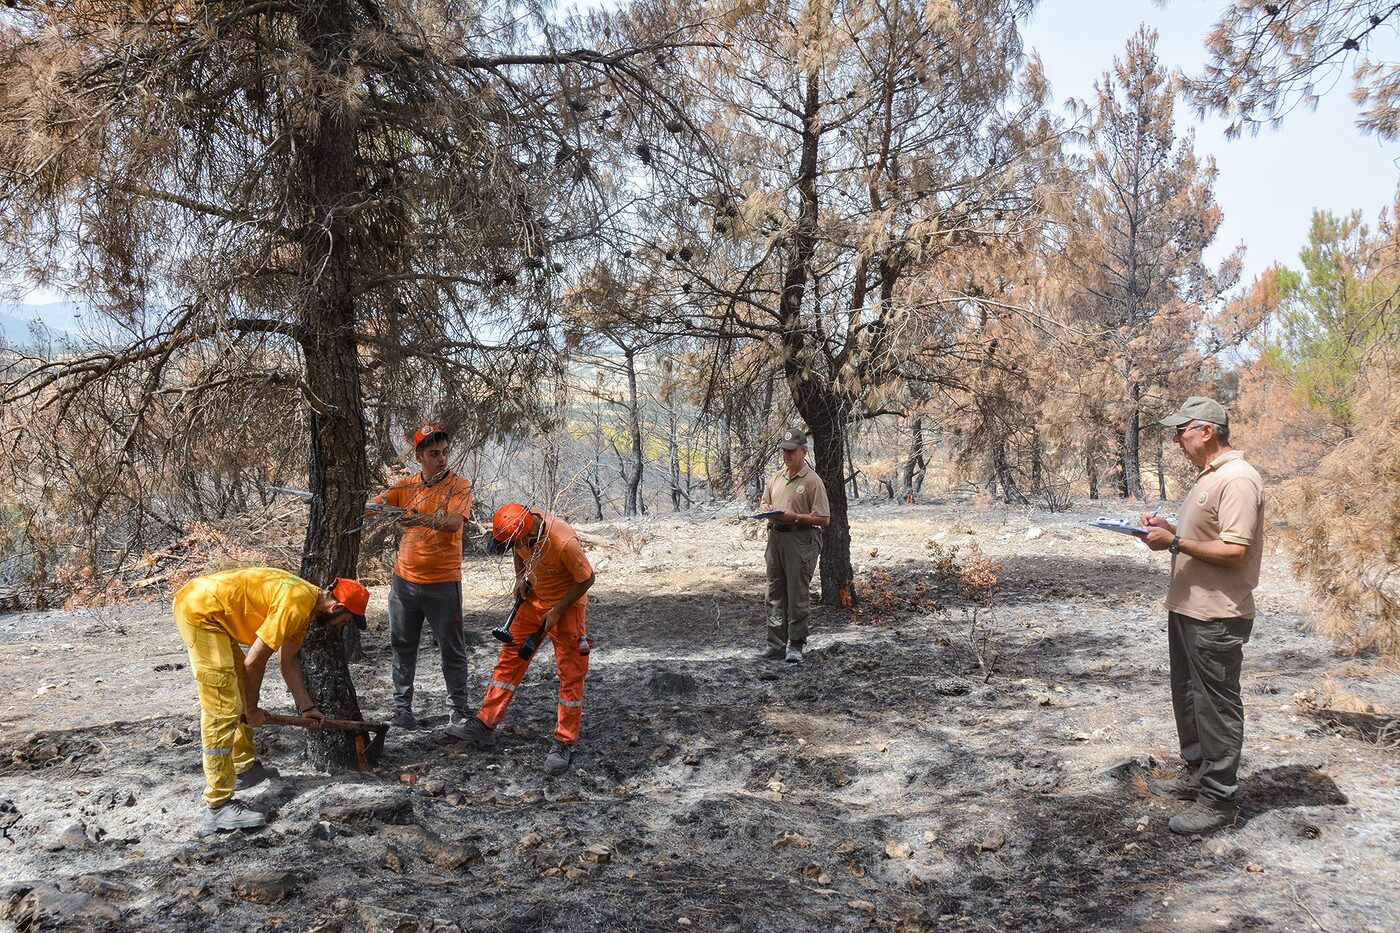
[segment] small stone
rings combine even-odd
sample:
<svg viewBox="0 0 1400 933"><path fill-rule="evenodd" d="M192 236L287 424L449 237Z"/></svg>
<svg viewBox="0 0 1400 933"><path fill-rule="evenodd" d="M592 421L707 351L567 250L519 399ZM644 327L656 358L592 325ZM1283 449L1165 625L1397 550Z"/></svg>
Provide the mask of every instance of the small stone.
<svg viewBox="0 0 1400 933"><path fill-rule="evenodd" d="M845 769L837 767L832 773L831 778L833 785L839 788L849 785L852 781L850 776Z"/></svg>
<svg viewBox="0 0 1400 933"><path fill-rule="evenodd" d="M576 866L570 866L563 869L563 873L566 879L571 881L578 880L588 874L585 870Z"/></svg>
<svg viewBox="0 0 1400 933"><path fill-rule="evenodd" d="M772 842L772 847L775 851L784 848L792 847L804 849L811 847L811 840L794 831L790 831Z"/></svg>
<svg viewBox="0 0 1400 933"><path fill-rule="evenodd" d="M585 849L581 857L586 862L599 865L609 863L611 854L609 847L599 844L594 844Z"/></svg>
<svg viewBox="0 0 1400 933"><path fill-rule="evenodd" d="M869 552L872 559L878 557L878 547L872 547Z"/></svg>
<svg viewBox="0 0 1400 933"><path fill-rule="evenodd" d="M366 933L458 933L461 929L458 924L436 918L397 912L376 905L362 904L355 905L358 918Z"/></svg>
<svg viewBox="0 0 1400 933"><path fill-rule="evenodd" d="M978 852L995 852L1000 850L1003 846L1005 842L1005 834L999 830L994 830L982 839L977 845Z"/></svg>
<svg viewBox="0 0 1400 933"><path fill-rule="evenodd" d="M173 724L168 724L161 730L156 743L158 748L182 746L190 743L191 739L190 734L185 730Z"/></svg>
<svg viewBox="0 0 1400 933"><path fill-rule="evenodd" d="M1031 527L1026 532L1024 536L1024 541L1033 541L1043 536L1045 532L1042 528L1036 527Z"/></svg>
<svg viewBox="0 0 1400 933"><path fill-rule="evenodd" d="M1262 873L1263 871L1262 867L1257 863L1252 862L1247 864L1246 871L1252 873Z"/></svg>
<svg viewBox="0 0 1400 933"><path fill-rule="evenodd" d="M839 844L835 850L836 854L848 854L855 851L855 845L851 840L846 840Z"/></svg>
<svg viewBox="0 0 1400 933"><path fill-rule="evenodd" d="M876 907L875 903L867 900L852 900L847 903L852 909L869 912L876 912Z"/></svg>
<svg viewBox="0 0 1400 933"><path fill-rule="evenodd" d="M417 783L419 779L419 775L412 773L402 773L400 776L400 782L411 786Z"/></svg>
<svg viewBox="0 0 1400 933"><path fill-rule="evenodd" d="M887 858L894 860L909 859L911 852L911 848L907 842L892 839L887 841L884 847L884 851Z"/></svg>
<svg viewBox="0 0 1400 933"><path fill-rule="evenodd" d="M1133 853L1139 851L1140 847L1138 843L1132 842L1124 846L1123 852L1128 853Z"/></svg>
<svg viewBox="0 0 1400 933"><path fill-rule="evenodd" d="M536 848L543 843L544 839L540 833L534 831L530 831L521 838L516 849L517 854Z"/></svg>
<svg viewBox="0 0 1400 933"><path fill-rule="evenodd" d="M848 863L847 868L851 875L857 878L864 878L867 872L865 866L858 862L852 861Z"/></svg>
<svg viewBox="0 0 1400 933"><path fill-rule="evenodd" d="M1041 706L1048 706L1052 704L1052 698L1050 694L1046 693L1037 696L1036 699L1037 704Z"/></svg>
<svg viewBox="0 0 1400 933"><path fill-rule="evenodd" d="M422 794L429 797L435 797L442 796L446 791L446 786L444 782L435 780L425 780L419 782L417 786L418 791Z"/></svg>
<svg viewBox="0 0 1400 933"><path fill-rule="evenodd" d="M234 878L232 882L233 892L239 897L250 902L267 905L275 903L289 897L296 889L295 877L291 872L253 872Z"/></svg>

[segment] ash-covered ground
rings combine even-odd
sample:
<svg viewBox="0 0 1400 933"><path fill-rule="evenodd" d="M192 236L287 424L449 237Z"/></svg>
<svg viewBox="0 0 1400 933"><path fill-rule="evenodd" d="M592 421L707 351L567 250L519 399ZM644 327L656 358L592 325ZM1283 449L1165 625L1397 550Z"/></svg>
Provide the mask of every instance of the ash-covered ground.
<svg viewBox="0 0 1400 933"><path fill-rule="evenodd" d="M858 503L853 512L854 547L866 601L860 615L818 609L805 665L756 661L763 639L762 537L735 509L589 528L597 578L588 624L595 638L577 770L555 779L541 772L556 709L552 653L541 650L491 753L476 753L427 731L391 732L379 774L320 775L305 770L295 729L259 729L263 760L283 775L246 798L277 817L261 832L196 839L202 784L194 685L165 600L116 608L0 616L0 829L0 928L176 930L661 930L959 929L1392 930L1400 927L1400 759L1394 749L1322 723L1297 698L1324 682L1394 712L1400 676L1343 655L1307 629L1302 591L1280 550L1267 555L1254 634L1244 656L1247 725L1240 824L1207 839L1172 836L1165 823L1183 805L1149 796L1141 776L1174 758L1163 609L1167 561L1130 538L1086 528L1087 512L976 511L968 504ZM998 656L986 680L968 636L971 607L935 568L938 550L974 542L1004 564L994 608L977 612ZM384 587L376 588L365 660L352 666L366 717L391 712ZM469 627L483 636L508 606L509 564L485 556L467 561L465 587ZM418 669L419 712L444 720L442 677L427 637ZM479 698L496 653L488 637L473 648L472 691ZM288 698L270 670L263 705L284 709Z"/></svg>

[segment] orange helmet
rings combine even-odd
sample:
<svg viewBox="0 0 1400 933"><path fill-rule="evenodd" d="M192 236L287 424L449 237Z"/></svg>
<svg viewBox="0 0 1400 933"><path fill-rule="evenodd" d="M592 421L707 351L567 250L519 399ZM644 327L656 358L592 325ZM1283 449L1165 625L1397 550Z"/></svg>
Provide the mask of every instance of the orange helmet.
<svg viewBox="0 0 1400 933"><path fill-rule="evenodd" d="M488 550L496 554L504 553L510 546L527 538L534 530L534 517L527 507L518 503L507 503L493 514L491 540L488 544Z"/></svg>
<svg viewBox="0 0 1400 933"><path fill-rule="evenodd" d="M351 613L353 621L357 627L363 630L367 627L365 616L367 609L369 594L367 588L357 580L349 578L337 578L330 587L331 592L335 599Z"/></svg>

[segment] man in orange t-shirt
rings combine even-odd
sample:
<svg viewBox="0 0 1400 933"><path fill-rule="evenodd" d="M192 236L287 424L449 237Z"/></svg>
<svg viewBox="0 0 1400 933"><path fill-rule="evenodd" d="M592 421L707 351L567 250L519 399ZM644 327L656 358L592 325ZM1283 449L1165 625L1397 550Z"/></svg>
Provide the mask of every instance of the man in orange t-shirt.
<svg viewBox="0 0 1400 933"><path fill-rule="evenodd" d="M511 641L503 646L477 717L467 723L468 741L481 748L495 745L494 729L504 715L543 637L548 634L553 646L560 685L554 742L543 766L549 774L562 774L570 766L579 737L590 641L586 631L586 594L594 581L594 573L574 530L562 519L511 502L496 511L488 548L498 555L512 548L516 574L515 597L518 602L509 626Z"/></svg>
<svg viewBox="0 0 1400 933"><path fill-rule="evenodd" d="M472 505L472 484L448 468L449 435L438 424L424 423L414 434L415 457L422 467L418 474L398 481L375 500L407 510L398 520L403 530L389 596L390 629L395 710L392 725L410 730L418 725L412 710L417 656L425 618L440 648L442 669L450 706L447 734L461 739L465 734L465 721L471 716L467 691L467 656L462 618L461 569L463 530Z"/></svg>

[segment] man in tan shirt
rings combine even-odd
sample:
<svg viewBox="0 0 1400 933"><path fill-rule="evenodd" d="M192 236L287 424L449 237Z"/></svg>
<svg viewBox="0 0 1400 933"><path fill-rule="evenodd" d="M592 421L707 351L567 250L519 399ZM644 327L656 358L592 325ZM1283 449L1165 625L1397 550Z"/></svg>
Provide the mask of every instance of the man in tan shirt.
<svg viewBox="0 0 1400 933"><path fill-rule="evenodd" d="M801 428L793 427L786 430L781 441L783 467L770 480L761 498L760 511L779 513L769 517L766 559L768 623L767 630L768 648L760 655L761 659L801 663L803 648L809 631L810 599L810 582L820 557L824 528L830 523L830 510L827 493L822 479L806 464L807 439Z"/></svg>
<svg viewBox="0 0 1400 933"><path fill-rule="evenodd" d="M1189 771L1182 777L1148 782L1155 793L1192 801L1191 807L1171 819L1169 829L1182 834L1202 833L1233 823L1237 815L1237 771L1241 753L1244 721L1240 685L1242 646L1250 637L1255 611L1253 592L1259 581L1264 526L1263 484L1259 474L1230 444L1227 411L1218 403L1205 397L1190 397L1176 413L1158 422L1172 429L1184 454L1200 471L1181 508L1175 525L1156 515L1142 516L1148 548L1172 553L1172 573L1167 598L1171 688L1182 756Z"/></svg>

